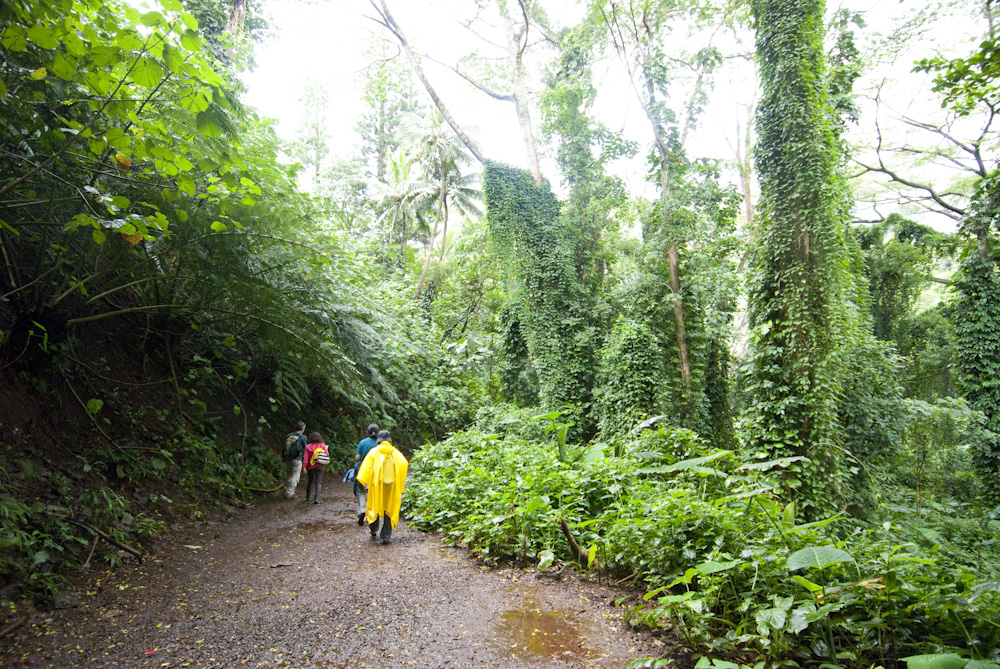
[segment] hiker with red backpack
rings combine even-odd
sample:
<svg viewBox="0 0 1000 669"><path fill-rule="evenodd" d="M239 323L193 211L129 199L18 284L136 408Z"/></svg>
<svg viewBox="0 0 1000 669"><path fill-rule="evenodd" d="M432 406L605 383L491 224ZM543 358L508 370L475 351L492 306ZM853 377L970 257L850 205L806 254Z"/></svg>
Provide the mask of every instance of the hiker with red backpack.
<svg viewBox="0 0 1000 669"><path fill-rule="evenodd" d="M320 503L321 480L326 466L330 461L329 452L319 432L312 432L309 437L309 441L304 450L302 464L303 470L307 475L306 496L305 500L308 504L312 495L314 505Z"/></svg>
<svg viewBox="0 0 1000 669"><path fill-rule="evenodd" d="M389 431L383 430L378 433L378 446L370 451L363 461L357 476L357 482L368 487L366 515L372 539L381 538L381 544L390 544L392 530L398 525L401 498L405 485L408 463L405 457L391 444ZM378 532L380 518L382 522L382 532Z"/></svg>

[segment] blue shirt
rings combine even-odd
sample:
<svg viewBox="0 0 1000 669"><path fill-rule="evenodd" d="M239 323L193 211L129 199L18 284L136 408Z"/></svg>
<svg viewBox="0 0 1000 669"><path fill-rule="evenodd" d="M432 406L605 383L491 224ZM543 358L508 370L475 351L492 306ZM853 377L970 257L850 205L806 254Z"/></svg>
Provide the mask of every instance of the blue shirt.
<svg viewBox="0 0 1000 669"><path fill-rule="evenodd" d="M368 437L359 442L356 452L356 455L360 456L358 463L362 463L369 452L378 445L375 439Z"/></svg>

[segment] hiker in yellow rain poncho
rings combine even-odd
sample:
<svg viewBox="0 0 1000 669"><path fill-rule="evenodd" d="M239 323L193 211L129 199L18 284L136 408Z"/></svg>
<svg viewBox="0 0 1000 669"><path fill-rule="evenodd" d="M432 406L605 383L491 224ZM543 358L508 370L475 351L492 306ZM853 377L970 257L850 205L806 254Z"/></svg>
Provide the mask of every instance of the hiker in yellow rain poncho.
<svg viewBox="0 0 1000 669"><path fill-rule="evenodd" d="M372 539L381 538L381 544L389 544L392 530L398 525L401 497L404 489L408 463L404 456L392 445L389 432L384 429L377 434L378 445L367 454L356 477L359 483L368 487L366 519L368 523ZM382 519L382 529L379 535L379 524Z"/></svg>

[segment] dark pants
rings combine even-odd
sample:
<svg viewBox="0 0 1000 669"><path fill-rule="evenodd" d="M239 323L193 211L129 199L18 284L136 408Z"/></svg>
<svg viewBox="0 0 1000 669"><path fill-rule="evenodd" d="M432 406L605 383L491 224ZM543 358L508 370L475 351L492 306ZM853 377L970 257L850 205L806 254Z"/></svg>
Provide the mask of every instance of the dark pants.
<svg viewBox="0 0 1000 669"><path fill-rule="evenodd" d="M373 537L379 536L381 540L387 542L391 539L392 527L391 521L387 514L379 517L369 525L370 532ZM381 520L382 526L381 534L379 534L379 524Z"/></svg>
<svg viewBox="0 0 1000 669"><path fill-rule="evenodd" d="M321 481L325 467L319 466L307 471L306 501L310 500L311 492L314 502L318 503L320 499Z"/></svg>

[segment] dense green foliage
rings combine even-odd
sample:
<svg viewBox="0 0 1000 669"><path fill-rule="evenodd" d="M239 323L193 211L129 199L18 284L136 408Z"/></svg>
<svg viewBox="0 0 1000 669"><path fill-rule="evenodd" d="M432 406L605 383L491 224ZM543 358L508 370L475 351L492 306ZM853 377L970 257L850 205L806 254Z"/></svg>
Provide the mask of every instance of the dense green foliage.
<svg viewBox="0 0 1000 669"><path fill-rule="evenodd" d="M4 375L0 417L0 507L4 508L0 561L7 584L50 597L61 566L120 561L115 541L141 553L141 543L177 516L195 516L275 485L281 469L275 452L280 436L303 415L346 463L358 438L357 429L377 416L403 445L437 437L472 420L485 385L465 351L451 347L418 315L388 303L399 322L378 313L371 289L368 248L323 226L323 208L296 188L296 169L281 164L282 145L269 125L240 103L233 75L214 60L202 27L174 1L147 13L112 3L13 4L0 8L2 148L0 155L0 374ZM63 455L49 458L54 443ZM386 285L384 296L399 295Z"/></svg>
<svg viewBox="0 0 1000 669"><path fill-rule="evenodd" d="M579 561L579 567L616 579L627 578L644 584L646 602L630 609L632 622L675 629L692 649L768 666L829 663L845 667L895 666L902 657L950 652L983 660L994 659L1000 644L998 558L995 545L982 542L982 534L940 509L937 523L902 502L881 510L884 524L836 539L836 528L851 525L843 516L797 525L793 504L782 506L774 495L782 487L780 472L790 461L742 464L730 451L710 451L688 431L659 429L616 444L623 456L570 466L560 461L554 445L469 431L421 450L413 462L413 479L404 505L416 524L468 548L490 562L505 559L538 564L541 570L558 561ZM579 558L572 551L562 528L564 522L581 549ZM994 531L1000 526L995 514L978 520ZM962 560L977 555L978 568L963 567ZM698 458L680 459L687 453L706 453Z"/></svg>
<svg viewBox="0 0 1000 669"><path fill-rule="evenodd" d="M759 199L755 212L749 168L741 163L742 193L728 181L731 164L703 157L692 139L718 71L743 57L714 36L744 33L744 10L725 4L590 0L578 25L559 28L538 3L498 5L512 48L494 70L478 55L462 61L464 79L514 102L524 142L551 158L552 180L492 161L473 168L443 104L430 113L392 47L373 48L360 85L359 149L332 157L327 98L318 88L305 94L299 145L288 145L242 101L237 71L248 63L262 23L254 3L164 0L162 11L137 10L126 2L69 1L0 5L0 571L4 595L52 600L65 567L118 566L178 519L230 511L252 493L273 490L280 480L279 439L300 416L324 436L339 464L350 462L360 427L375 419L414 458L405 509L414 523L482 556L544 570L568 563L646 596L625 609L630 623L664 631L691 650L701 668L797 666L908 669L995 669L1000 658L998 530L1000 291L997 248L999 188L989 124L997 113L995 40L986 40L968 58L934 58L918 63L955 117L987 114L985 135L956 149L974 154L976 179L948 186L959 234L942 234L895 211L883 221L850 228L851 200L844 174L850 124L862 116L852 88L866 65L861 16L841 10L827 17L821 0L755 0L750 5L764 94L757 114ZM648 137L635 143L598 120L602 69L614 55L632 86ZM647 186L619 177L614 161L645 156ZM498 8L487 3L467 3L471 14Z"/></svg>

